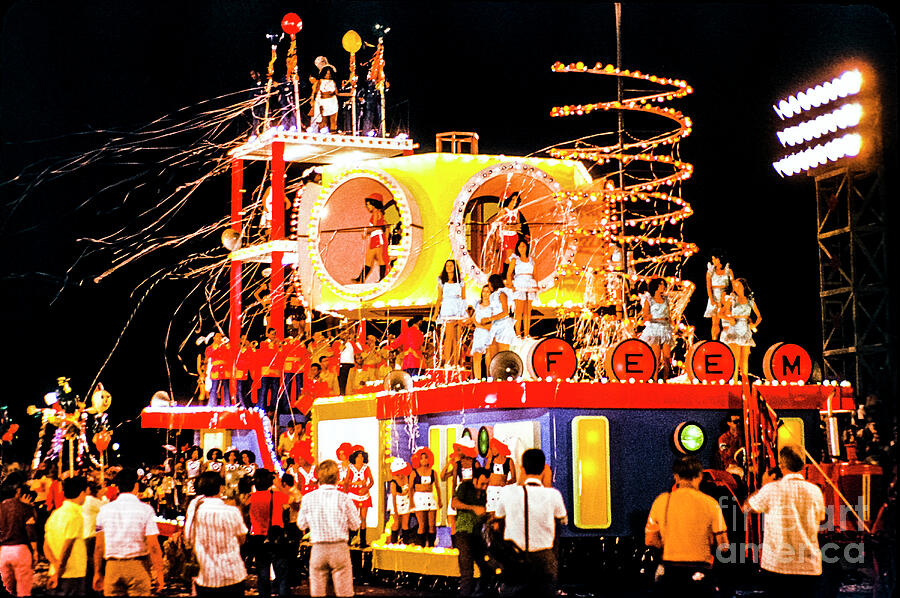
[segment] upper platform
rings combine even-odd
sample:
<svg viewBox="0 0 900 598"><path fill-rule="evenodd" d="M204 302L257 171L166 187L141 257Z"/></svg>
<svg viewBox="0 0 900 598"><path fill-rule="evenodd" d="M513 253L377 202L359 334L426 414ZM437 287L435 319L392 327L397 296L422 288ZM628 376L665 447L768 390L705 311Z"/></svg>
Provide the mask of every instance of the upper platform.
<svg viewBox="0 0 900 598"><path fill-rule="evenodd" d="M272 143L284 142L284 162L324 164L347 163L412 154L418 145L404 135L392 138L372 136L357 136L332 133L312 133L293 130L287 131L276 128L270 128L257 137L252 137L245 143L229 152L230 157L247 160L272 160Z"/></svg>

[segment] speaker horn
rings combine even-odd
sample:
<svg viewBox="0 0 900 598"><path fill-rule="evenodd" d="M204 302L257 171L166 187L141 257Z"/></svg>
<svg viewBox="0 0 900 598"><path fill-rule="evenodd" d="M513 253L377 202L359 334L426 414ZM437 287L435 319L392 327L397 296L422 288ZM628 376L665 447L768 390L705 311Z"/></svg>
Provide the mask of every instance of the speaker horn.
<svg viewBox="0 0 900 598"><path fill-rule="evenodd" d="M520 377L524 371L524 365L522 360L516 352L508 351L501 351L496 354L490 362L489 371L491 377L495 380L500 380L515 379Z"/></svg>
<svg viewBox="0 0 900 598"><path fill-rule="evenodd" d="M406 372L402 370L393 370L384 378L384 388L388 391L410 391L413 387L413 382L411 376Z"/></svg>

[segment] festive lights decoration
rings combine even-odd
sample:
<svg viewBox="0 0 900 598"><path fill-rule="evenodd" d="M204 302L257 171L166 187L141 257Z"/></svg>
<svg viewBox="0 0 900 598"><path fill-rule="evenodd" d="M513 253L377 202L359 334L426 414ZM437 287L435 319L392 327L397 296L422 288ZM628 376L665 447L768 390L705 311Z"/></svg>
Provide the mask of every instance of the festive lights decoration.
<svg viewBox="0 0 900 598"><path fill-rule="evenodd" d="M859 70L855 69L847 71L829 81L820 84L779 101L773 108L777 115L783 120L800 114L805 111L822 106L842 98L857 94L861 91L863 79Z"/></svg>
<svg viewBox="0 0 900 598"><path fill-rule="evenodd" d="M581 116L597 112L630 113L663 118L675 125L652 132L622 130L615 144L588 145L584 137L569 147L557 147L550 150L552 157L594 162L593 170L602 172L592 184L581 189L558 192L555 197L558 204L577 214L576 225L562 228L555 232L563 243L574 243L577 248L576 256L556 268L559 276L583 287L585 299L582 305L562 303L562 310L575 310L576 322L576 350L583 356L582 367L602 362L608 348L622 340L636 335L640 308L634 289L636 284L660 277L668 282L671 315L678 322L696 285L666 271L670 266L680 270L681 262L698 252L698 246L666 231L693 214L691 206L680 197L680 184L693 176L693 166L679 158L676 145L692 131L692 120L681 112L660 103L684 97L694 91L685 81L621 69L612 65L556 62L550 69L557 73L579 73L614 77L662 86L661 91L635 91L620 100L553 107L551 117ZM617 304L621 316L615 317L593 313L593 307ZM689 326L678 326L675 335L686 336Z"/></svg>

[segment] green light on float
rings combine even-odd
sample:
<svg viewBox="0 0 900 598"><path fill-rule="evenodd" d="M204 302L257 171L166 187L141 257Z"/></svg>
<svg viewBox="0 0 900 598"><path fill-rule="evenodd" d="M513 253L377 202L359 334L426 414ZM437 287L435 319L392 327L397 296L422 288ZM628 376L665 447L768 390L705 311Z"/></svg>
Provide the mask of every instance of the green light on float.
<svg viewBox="0 0 900 598"><path fill-rule="evenodd" d="M674 437L676 448L682 453L689 454L698 452L705 445L705 434L701 426L695 423L687 422L683 422L676 428Z"/></svg>

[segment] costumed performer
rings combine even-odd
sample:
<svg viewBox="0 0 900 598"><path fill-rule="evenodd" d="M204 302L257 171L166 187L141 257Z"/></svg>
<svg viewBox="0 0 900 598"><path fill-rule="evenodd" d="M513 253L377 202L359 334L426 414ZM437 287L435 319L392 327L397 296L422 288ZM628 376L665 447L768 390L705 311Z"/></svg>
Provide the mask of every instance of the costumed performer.
<svg viewBox="0 0 900 598"><path fill-rule="evenodd" d="M491 285L484 285L481 290L480 300L472 309L469 321L474 327L471 349L474 379L478 380L482 378L482 358L488 351L492 342L490 316L491 318L493 308L491 304Z"/></svg>
<svg viewBox="0 0 900 598"><path fill-rule="evenodd" d="M711 254L711 261L707 264L706 285L708 300L706 309L703 316L712 320L711 336L712 340L719 340L721 331L719 312L723 305L723 299L725 295L725 290L734 279L733 274L728 263L725 263L725 253L721 250L714 250Z"/></svg>
<svg viewBox="0 0 900 598"><path fill-rule="evenodd" d="M368 510L372 505L370 490L374 484L374 479L368 464L368 454L361 445L354 445L350 454L347 474L343 482L346 491L359 511L362 524L357 532L359 539L359 547L363 549L367 548L366 535L366 519Z"/></svg>
<svg viewBox="0 0 900 598"><path fill-rule="evenodd" d="M310 116L312 116L311 129L318 131L327 128L327 132L335 133L337 128L337 117L339 106L337 95L337 87L335 79L336 70L323 55L316 59L315 63L319 70L319 74L313 85L312 96L312 108Z"/></svg>
<svg viewBox="0 0 900 598"><path fill-rule="evenodd" d="M449 484L449 493L452 497L456 488L463 480L472 480L477 452L475 442L471 437L466 437L453 444L453 451L441 473L441 480L446 482L452 478ZM447 504L447 512L451 538L456 534L456 511L451 504Z"/></svg>
<svg viewBox="0 0 900 598"><path fill-rule="evenodd" d="M491 344L486 357L486 363L489 374L492 359L498 352L509 350L509 346L516 340L514 323L509 314L510 310L510 298L512 291L505 286L504 278L499 274L493 274L489 276L488 283L492 291L490 296L491 314L487 321L491 322Z"/></svg>
<svg viewBox="0 0 900 598"><path fill-rule="evenodd" d="M455 260L449 259L445 263L439 279L437 303L439 307L438 323L443 325L442 362L450 366L458 366L460 362L460 323L466 319L465 287L461 280L458 266Z"/></svg>
<svg viewBox="0 0 900 598"><path fill-rule="evenodd" d="M416 465L415 472L410 489L410 506L416 516L418 525L416 543L420 546L434 546L436 539L436 527L437 513L442 507L440 492L434 493L438 485L437 474L433 468L434 462L434 455L430 448L423 447L416 450L411 457L412 463Z"/></svg>
<svg viewBox="0 0 900 598"><path fill-rule="evenodd" d="M368 240L363 271L352 281L360 284L365 283L368 276L376 263L379 268L379 276L376 282L386 277L389 263L388 246L386 231L387 224L385 218L383 196L379 193L372 193L364 199L366 209L370 214L368 226L363 229L363 238Z"/></svg>
<svg viewBox="0 0 900 598"><path fill-rule="evenodd" d="M509 258L515 251L517 241L522 240L530 241L529 227L520 210L521 198L519 191L514 191L500 202L500 207L497 217L501 225L501 274L505 276L509 265Z"/></svg>
<svg viewBox="0 0 900 598"><path fill-rule="evenodd" d="M753 294L744 278L738 278L732 284L732 293L726 297L722 312L722 319L730 323L729 328L723 332L721 340L729 345L734 355L737 366L733 375L736 382L740 373L744 380L748 380L748 364L750 349L756 345L752 337L762 320L761 316L753 298ZM751 314L755 315L755 321L751 322Z"/></svg>
<svg viewBox="0 0 900 598"><path fill-rule="evenodd" d="M511 456L511 451L508 445L496 438L491 438L489 446L489 452L485 467L490 472L487 491L487 501L486 510L490 513L494 512L499 501L502 488L507 485L512 485L516 483L516 468Z"/></svg>
<svg viewBox="0 0 900 598"><path fill-rule="evenodd" d="M526 338L530 336L531 314L532 303L537 297L538 286L534 276L534 263L530 256L530 250L529 243L520 238L515 245L515 251L510 258L510 263L513 267L507 270L506 286L512 286L515 309L515 328L517 335Z"/></svg>
<svg viewBox="0 0 900 598"><path fill-rule="evenodd" d="M390 463L392 478L389 484L388 510L391 515L391 527L390 544L397 544L399 540L406 544L409 527L410 501L409 497L410 475L413 469L407 462L400 458L396 457Z"/></svg>
<svg viewBox="0 0 900 598"><path fill-rule="evenodd" d="M645 327L639 338L651 346L658 363L657 372L662 371L663 380L669 378L671 344L673 340L673 330L667 293L667 284L663 278L653 278L649 284L649 292L642 295L642 308L641 317L645 323Z"/></svg>

